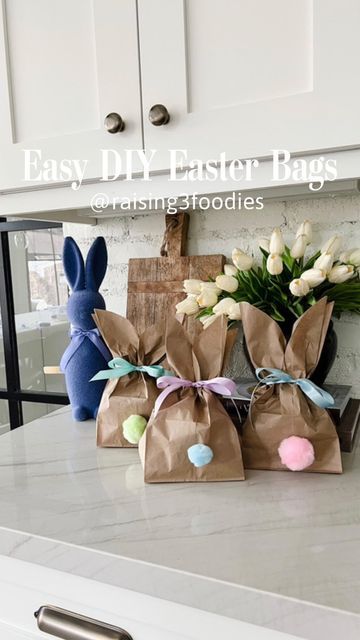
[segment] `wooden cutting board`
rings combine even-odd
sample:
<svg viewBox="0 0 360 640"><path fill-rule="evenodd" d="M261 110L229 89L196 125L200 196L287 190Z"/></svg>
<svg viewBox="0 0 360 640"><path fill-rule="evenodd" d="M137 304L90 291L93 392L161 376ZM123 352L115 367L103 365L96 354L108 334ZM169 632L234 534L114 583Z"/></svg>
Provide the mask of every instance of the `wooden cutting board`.
<svg viewBox="0 0 360 640"><path fill-rule="evenodd" d="M186 256L185 252L189 217L187 212L180 212L176 214L165 214L165 231L163 244L160 251L162 257L129 259L128 276L127 316L139 332L151 325L167 319L170 314L176 314L175 305L187 296L183 291L183 279L193 279L207 280L211 277L215 278L223 269L225 257L221 255ZM194 320L188 322L188 329L194 330ZM196 320L196 325L202 326L200 322Z"/></svg>

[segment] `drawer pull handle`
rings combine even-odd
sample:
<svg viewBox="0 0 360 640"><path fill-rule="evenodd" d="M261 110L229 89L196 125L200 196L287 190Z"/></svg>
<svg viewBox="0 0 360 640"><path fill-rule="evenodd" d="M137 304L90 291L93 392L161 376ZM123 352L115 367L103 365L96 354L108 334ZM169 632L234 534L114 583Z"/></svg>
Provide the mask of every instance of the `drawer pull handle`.
<svg viewBox="0 0 360 640"><path fill-rule="evenodd" d="M34 614L37 620L38 628L45 633L66 640L133 640L131 636L123 629L92 619L82 615L48 605L40 607Z"/></svg>
<svg viewBox="0 0 360 640"><path fill-rule="evenodd" d="M124 121L118 113L116 113L112 112L107 115L104 121L104 124L107 131L112 134L113 134L124 131L125 125Z"/></svg>
<svg viewBox="0 0 360 640"><path fill-rule="evenodd" d="M157 126L161 126L165 125L169 122L170 118L169 112L163 104L157 104L152 106L149 112L149 120L152 125Z"/></svg>

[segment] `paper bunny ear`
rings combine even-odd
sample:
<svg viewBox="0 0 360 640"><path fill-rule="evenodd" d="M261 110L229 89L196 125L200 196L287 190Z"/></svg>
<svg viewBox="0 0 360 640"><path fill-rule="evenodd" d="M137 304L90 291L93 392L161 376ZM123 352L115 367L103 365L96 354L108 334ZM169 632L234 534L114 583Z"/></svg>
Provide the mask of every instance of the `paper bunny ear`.
<svg viewBox="0 0 360 640"><path fill-rule="evenodd" d="M282 331L276 321L259 309L246 302L240 302L242 323L248 351L254 367L271 367L283 369L286 341Z"/></svg>
<svg viewBox="0 0 360 640"><path fill-rule="evenodd" d="M65 275L72 291L77 291L85 289L85 276L84 261L78 245L72 237L68 236L64 240L63 253L62 257Z"/></svg>
<svg viewBox="0 0 360 640"><path fill-rule="evenodd" d="M180 322L174 316L168 321L165 340L166 350L166 356L169 366L179 377L194 381L195 379L195 373L199 368L196 358L194 355L191 343L189 337Z"/></svg>
<svg viewBox="0 0 360 640"><path fill-rule="evenodd" d="M333 303L327 303L327 298L324 297L308 310L298 319L294 325L292 335L287 346L285 354L285 364L288 371L297 378L305 373L308 376L313 372L319 360L333 310Z"/></svg>
<svg viewBox="0 0 360 640"><path fill-rule="evenodd" d="M160 323L146 328L144 332L140 336L140 344L139 351L143 353L143 360L146 365L154 364L160 361L165 356L165 329L164 324Z"/></svg>
<svg viewBox="0 0 360 640"><path fill-rule="evenodd" d="M86 284L86 288L92 291L98 291L99 288L104 278L107 267L107 250L105 240L102 236L96 238L91 246L87 256L85 267Z"/></svg>
<svg viewBox="0 0 360 640"><path fill-rule="evenodd" d="M125 318L113 312L95 309L93 317L98 328L107 346L114 357L119 357L129 356L130 361L136 364L136 358L139 347L139 337L133 325Z"/></svg>
<svg viewBox="0 0 360 640"><path fill-rule="evenodd" d="M209 379L220 375L223 368L224 357L227 340L227 319L224 315L220 315L214 322L200 333L193 345L193 350L200 366L200 375L201 379Z"/></svg>

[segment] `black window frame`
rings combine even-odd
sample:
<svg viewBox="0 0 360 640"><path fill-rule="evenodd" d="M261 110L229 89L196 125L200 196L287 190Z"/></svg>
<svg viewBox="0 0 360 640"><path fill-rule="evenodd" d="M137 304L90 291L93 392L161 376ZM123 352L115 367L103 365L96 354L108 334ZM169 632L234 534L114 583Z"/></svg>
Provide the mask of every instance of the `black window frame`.
<svg viewBox="0 0 360 640"><path fill-rule="evenodd" d="M39 391L28 391L21 388L21 383L18 352L12 279L9 237L9 232L56 228L62 228L62 223L45 221L29 220L15 220L9 221L5 218L0 218L0 309L2 321L4 358L5 365L6 389L0 388L0 398L8 401L9 418L10 428L12 430L24 424L22 406L22 402L43 403L49 404L68 405L70 400L67 395L62 393Z"/></svg>

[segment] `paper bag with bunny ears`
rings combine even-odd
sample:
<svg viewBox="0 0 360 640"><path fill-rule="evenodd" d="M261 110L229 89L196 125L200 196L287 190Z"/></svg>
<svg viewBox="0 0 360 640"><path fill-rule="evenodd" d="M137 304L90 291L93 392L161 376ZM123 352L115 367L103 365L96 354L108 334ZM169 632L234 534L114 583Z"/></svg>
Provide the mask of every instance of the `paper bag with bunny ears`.
<svg viewBox="0 0 360 640"><path fill-rule="evenodd" d="M116 379L109 379L103 393L97 417L97 445L101 447L130 447L135 446L125 439L122 424L131 415L140 415L147 420L150 416L156 399L160 392L156 385L156 379L145 372L135 371ZM123 358L132 364L139 366L157 364L164 358L165 350L164 326L150 326L140 335L126 318L111 312L97 309L94 313L94 319L101 335L114 358Z"/></svg>
<svg viewBox="0 0 360 640"><path fill-rule="evenodd" d="M298 384L288 382L281 384L260 385L255 392L251 403L249 415L244 425L242 446L245 468L273 470L300 470L325 473L342 473L342 467L339 443L335 427L327 411L316 404L306 395ZM241 311L244 334L251 359L255 367L277 369L291 376L294 380L310 378L319 360L330 321L333 305L327 303L327 299L323 298L300 317L294 325L292 334L287 344L279 325L265 313L247 303L241 303ZM315 400L321 403L315 392Z"/></svg>
<svg viewBox="0 0 360 640"><path fill-rule="evenodd" d="M192 344L189 336L181 324L174 318L168 324L166 336L166 355L168 363L176 378L158 379L158 385L169 384L164 399L160 396L146 429L139 443L139 451L144 470L145 482L227 481L244 479L244 471L239 440L235 427L223 407L218 397L213 391L220 393L221 385L234 384L229 379L220 377L237 331L227 331L227 321L224 316L220 316L215 322L196 337Z"/></svg>

